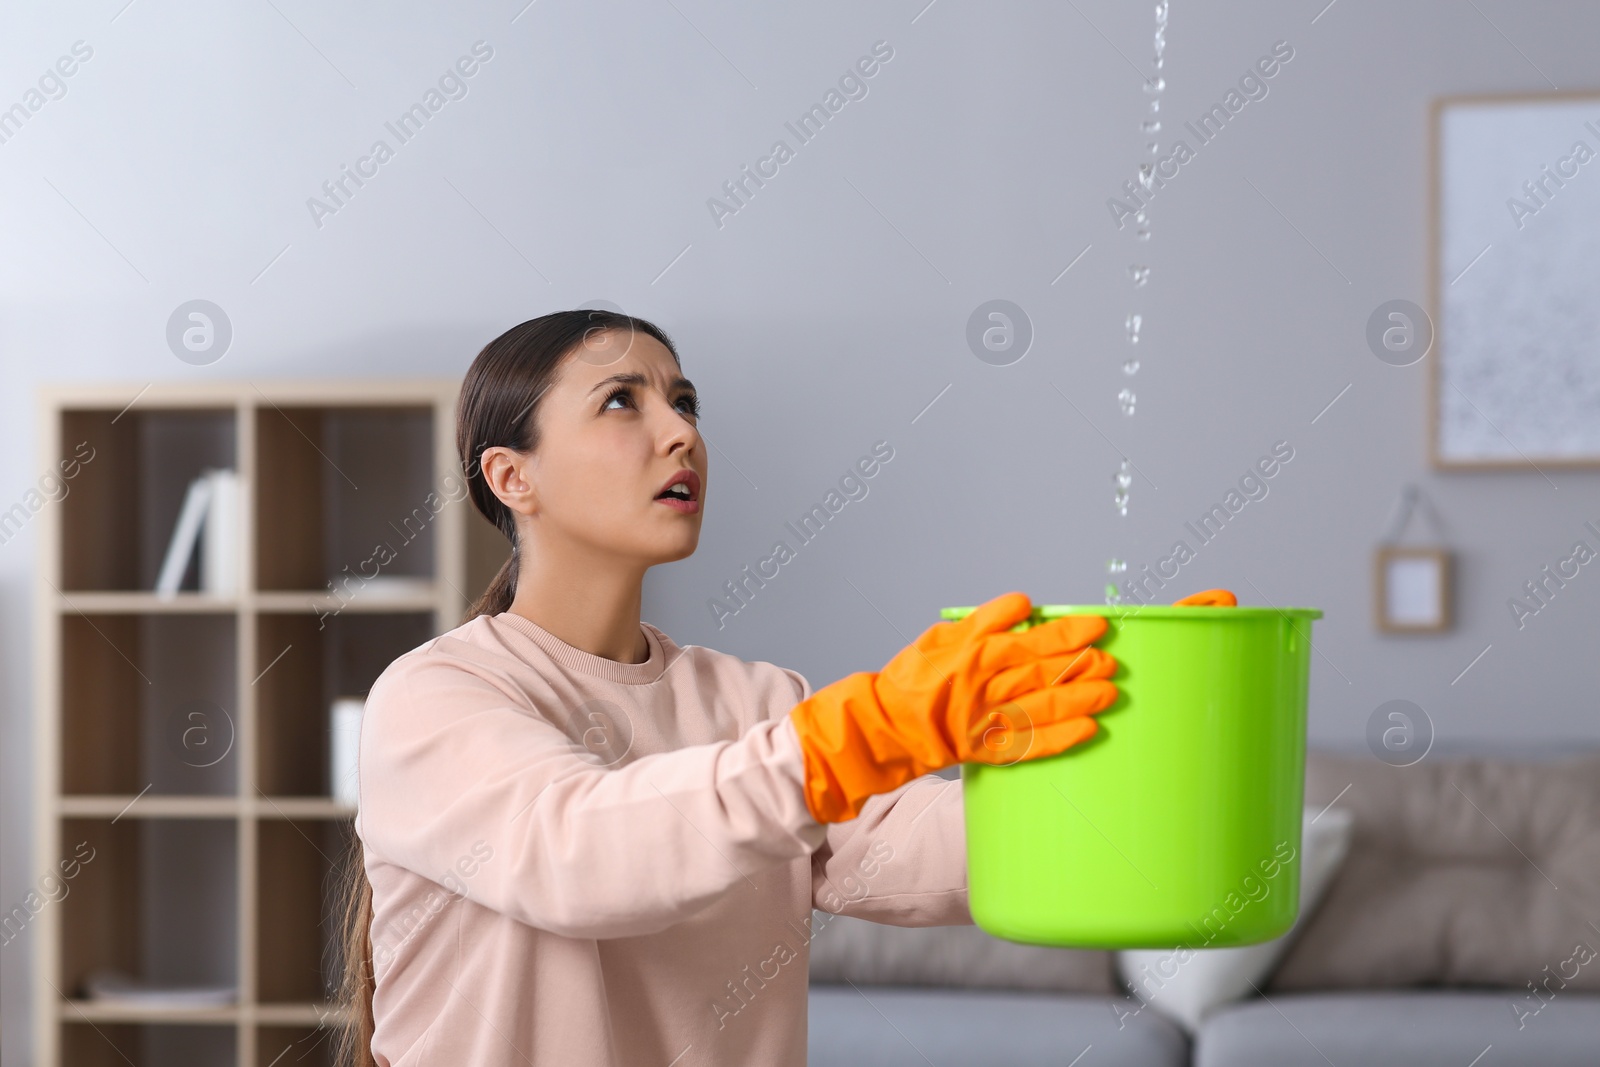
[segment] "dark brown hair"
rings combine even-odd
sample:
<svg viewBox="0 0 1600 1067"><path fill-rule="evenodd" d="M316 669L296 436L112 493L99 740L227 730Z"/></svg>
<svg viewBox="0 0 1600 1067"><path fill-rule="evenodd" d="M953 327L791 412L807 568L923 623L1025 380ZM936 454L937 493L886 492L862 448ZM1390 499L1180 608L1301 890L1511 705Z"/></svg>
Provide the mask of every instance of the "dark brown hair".
<svg viewBox="0 0 1600 1067"><path fill-rule="evenodd" d="M681 366L677 350L665 332L652 323L616 311L581 309L550 313L514 326L484 346L467 371L458 398L456 417L457 451L474 506L507 537L512 549L510 557L461 621L508 610L514 598L521 556L514 513L493 493L481 471L481 456L488 447L506 446L524 454L536 449L539 439L536 414L539 400L551 386L564 359L597 333L613 329L644 333L659 341ZM372 890L364 870L364 852L359 837L352 836L342 895L342 979L337 998L348 1014L344 1025L337 1028L335 1062L342 1067L376 1067L370 1049L373 1032L372 998L375 987L371 942Z"/></svg>

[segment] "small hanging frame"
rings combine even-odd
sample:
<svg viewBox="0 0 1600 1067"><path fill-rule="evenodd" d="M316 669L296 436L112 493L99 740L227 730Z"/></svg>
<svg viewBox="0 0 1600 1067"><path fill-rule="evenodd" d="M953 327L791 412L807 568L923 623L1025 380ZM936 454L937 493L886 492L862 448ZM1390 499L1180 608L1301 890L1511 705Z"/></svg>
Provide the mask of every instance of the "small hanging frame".
<svg viewBox="0 0 1600 1067"><path fill-rule="evenodd" d="M1388 529L1377 545L1374 555L1374 622L1379 631L1387 633L1434 633L1446 631L1453 625L1453 606L1454 560L1452 551L1443 545L1443 526L1436 511L1415 484L1406 484ZM1397 542L1420 502L1440 543L1435 545L1401 545Z"/></svg>

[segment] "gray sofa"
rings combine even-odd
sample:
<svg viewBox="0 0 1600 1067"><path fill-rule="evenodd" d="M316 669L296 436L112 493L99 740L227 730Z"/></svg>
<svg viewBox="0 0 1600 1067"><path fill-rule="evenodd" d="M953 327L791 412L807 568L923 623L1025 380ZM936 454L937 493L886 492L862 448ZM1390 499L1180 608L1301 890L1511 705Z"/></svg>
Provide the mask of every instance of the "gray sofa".
<svg viewBox="0 0 1600 1067"><path fill-rule="evenodd" d="M991 937L976 927L894 928L831 915L813 942L808 1061L814 1067L924 1067L963 1064L1072 1067L1195 1065L1199 1067L1423 1067L1600 1066L1600 827L1600 741L1555 744L1438 746L1412 767L1390 767L1367 752L1313 747L1306 762L1306 804L1348 807L1354 820L1349 852L1318 904L1298 924L1283 955L1256 993L1209 1011L1193 1033L1134 994L1118 977L1111 952L1017 945Z"/></svg>

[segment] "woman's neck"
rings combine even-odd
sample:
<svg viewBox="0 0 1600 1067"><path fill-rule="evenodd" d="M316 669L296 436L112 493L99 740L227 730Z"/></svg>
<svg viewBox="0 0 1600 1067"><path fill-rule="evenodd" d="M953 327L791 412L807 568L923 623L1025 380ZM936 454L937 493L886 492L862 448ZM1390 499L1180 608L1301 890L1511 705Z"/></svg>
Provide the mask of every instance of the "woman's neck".
<svg viewBox="0 0 1600 1067"><path fill-rule="evenodd" d="M578 650L622 663L640 663L648 659L649 646L640 626L643 571L624 570L614 564L599 566L592 561L579 566L570 561L556 561L534 549L524 557L510 611L531 621Z"/></svg>

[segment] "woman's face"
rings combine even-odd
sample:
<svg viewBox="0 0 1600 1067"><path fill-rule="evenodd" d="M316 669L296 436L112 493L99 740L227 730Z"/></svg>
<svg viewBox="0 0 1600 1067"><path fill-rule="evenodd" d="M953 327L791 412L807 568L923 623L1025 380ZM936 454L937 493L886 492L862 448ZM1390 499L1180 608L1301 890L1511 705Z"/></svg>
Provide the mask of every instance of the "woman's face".
<svg viewBox="0 0 1600 1067"><path fill-rule="evenodd" d="M518 457L530 504L515 509L532 515L535 536L543 543L551 536L650 564L687 558L697 545L704 509L707 464L705 447L697 429L697 395L664 345L644 332L595 330L567 356L537 410L539 441L531 455ZM688 471L689 502L657 499L670 479Z"/></svg>

